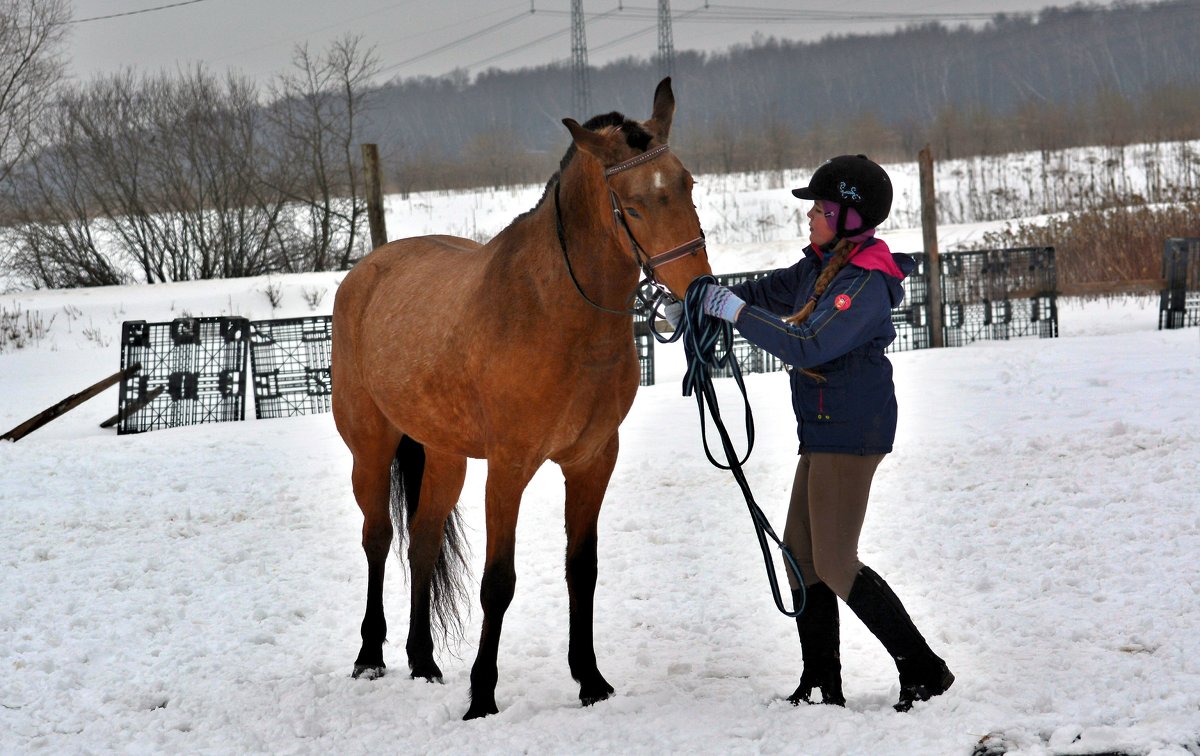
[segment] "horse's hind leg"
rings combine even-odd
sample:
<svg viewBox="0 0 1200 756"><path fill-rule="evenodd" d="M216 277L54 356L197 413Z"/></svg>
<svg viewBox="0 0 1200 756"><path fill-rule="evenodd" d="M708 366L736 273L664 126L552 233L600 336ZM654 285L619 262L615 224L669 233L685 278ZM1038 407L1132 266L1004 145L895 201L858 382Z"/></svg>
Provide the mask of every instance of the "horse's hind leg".
<svg viewBox="0 0 1200 756"><path fill-rule="evenodd" d="M435 610L443 630L451 630L445 625L457 623L456 603L460 589L458 574L463 566L455 544L446 542L446 537L455 535L447 527L447 521L458 500L464 482L467 464L466 457L443 454L425 448L424 466L419 492L419 501L409 523L409 558L411 573L411 606L409 631L406 647L412 677L432 681L441 679L442 673L434 658L434 646L432 634L433 615Z"/></svg>
<svg viewBox="0 0 1200 756"><path fill-rule="evenodd" d="M617 456L618 441L615 433L602 451L582 462L561 465L565 480L566 494L565 518L567 535L566 578L568 588L570 620L568 660L573 678L580 683L580 699L584 707L608 698L615 691L598 670L594 648L593 629L594 597L598 570L597 547L597 522L603 499Z"/></svg>
<svg viewBox="0 0 1200 756"><path fill-rule="evenodd" d="M353 676L373 679L384 674L385 666L382 654L382 646L386 639L387 629L383 604L383 588L385 565L393 535L393 528L389 510L390 468L398 438L384 438L380 436L379 443L355 450L352 477L354 495L363 514L362 544L368 563L368 582L365 612L361 627L362 646L354 665Z"/></svg>

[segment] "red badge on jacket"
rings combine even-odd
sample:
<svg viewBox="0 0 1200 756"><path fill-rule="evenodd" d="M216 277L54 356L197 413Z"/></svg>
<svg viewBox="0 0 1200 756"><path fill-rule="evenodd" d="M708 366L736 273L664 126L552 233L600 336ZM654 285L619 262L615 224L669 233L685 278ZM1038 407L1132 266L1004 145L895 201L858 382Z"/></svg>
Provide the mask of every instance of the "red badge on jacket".
<svg viewBox="0 0 1200 756"><path fill-rule="evenodd" d="M834 301L834 305L837 310L842 311L849 309L852 303L851 297L845 294L839 294Z"/></svg>

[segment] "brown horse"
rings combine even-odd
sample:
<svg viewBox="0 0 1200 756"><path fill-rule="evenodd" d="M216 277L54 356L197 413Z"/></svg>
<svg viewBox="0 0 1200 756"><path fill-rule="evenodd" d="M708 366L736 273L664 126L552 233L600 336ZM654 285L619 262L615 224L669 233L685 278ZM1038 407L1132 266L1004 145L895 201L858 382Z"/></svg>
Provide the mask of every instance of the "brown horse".
<svg viewBox="0 0 1200 756"><path fill-rule="evenodd" d="M618 428L631 406L640 380L630 305L642 271L680 297L694 277L710 273L688 172L666 146L675 104L669 78L655 90L652 118L640 124L617 113L594 117L584 126L565 118L573 142L538 204L485 244L449 236L410 237L380 246L349 272L337 291L333 319L333 410L337 427L353 456L352 489L364 517L362 543L368 562L367 601L354 677L383 675L386 628L382 597L384 565L393 536L393 517L403 544L406 518L411 579L411 613L406 649L412 677L439 681L442 673L434 659L432 623L460 625L453 610L463 566L454 511L464 480L468 458L486 458L486 558L480 593L483 615L481 639L471 674L471 701L465 719L496 713L497 654L503 618L515 590L515 532L522 491L546 459L558 463L565 479L566 561L570 630L568 661L584 706L605 699L614 691L597 668L593 643L593 600L597 576L597 518L618 451Z"/></svg>

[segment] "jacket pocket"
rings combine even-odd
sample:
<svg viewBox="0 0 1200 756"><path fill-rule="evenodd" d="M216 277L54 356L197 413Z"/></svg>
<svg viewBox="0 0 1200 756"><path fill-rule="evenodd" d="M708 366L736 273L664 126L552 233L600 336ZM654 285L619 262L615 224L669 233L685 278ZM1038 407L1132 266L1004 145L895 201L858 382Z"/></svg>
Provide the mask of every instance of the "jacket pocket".
<svg viewBox="0 0 1200 756"><path fill-rule="evenodd" d="M818 381L803 376L799 378L796 394L797 414L804 422L819 425L828 425L846 421L848 395L843 370L821 373L826 380Z"/></svg>

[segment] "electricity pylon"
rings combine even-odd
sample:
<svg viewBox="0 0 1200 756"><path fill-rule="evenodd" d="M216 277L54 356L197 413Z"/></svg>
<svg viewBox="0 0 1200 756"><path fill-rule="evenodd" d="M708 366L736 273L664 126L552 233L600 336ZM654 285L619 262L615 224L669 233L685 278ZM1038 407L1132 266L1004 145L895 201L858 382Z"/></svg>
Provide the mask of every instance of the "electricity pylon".
<svg viewBox="0 0 1200 756"><path fill-rule="evenodd" d="M669 0L659 0L658 5L658 64L660 77L672 76L673 71L673 41Z"/></svg>
<svg viewBox="0 0 1200 756"><path fill-rule="evenodd" d="M572 31L572 66L573 110L574 116L581 121L589 117L590 113L590 98L588 73L587 47L582 6L582 0L572 0L571 5Z"/></svg>

